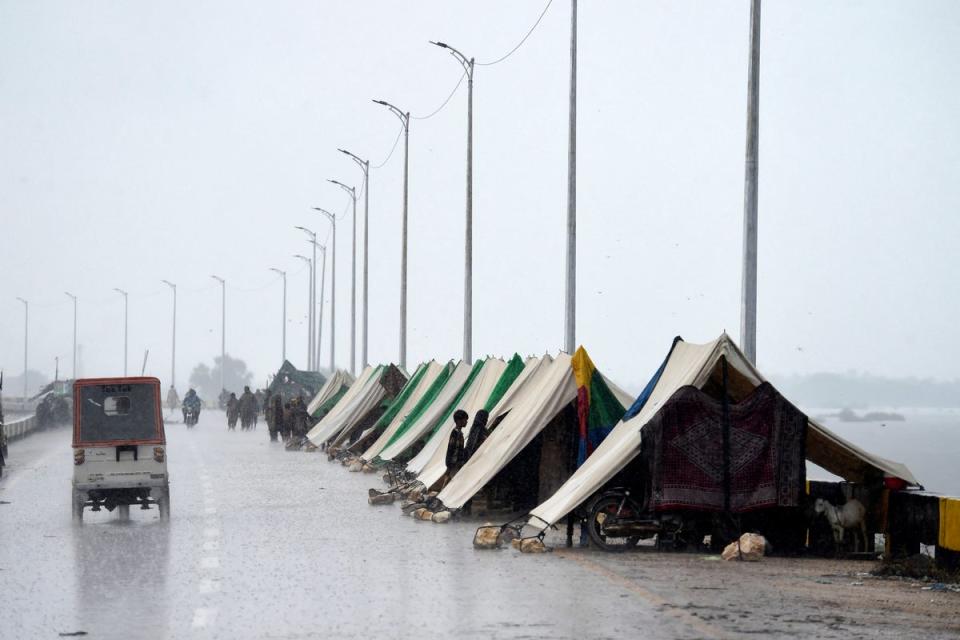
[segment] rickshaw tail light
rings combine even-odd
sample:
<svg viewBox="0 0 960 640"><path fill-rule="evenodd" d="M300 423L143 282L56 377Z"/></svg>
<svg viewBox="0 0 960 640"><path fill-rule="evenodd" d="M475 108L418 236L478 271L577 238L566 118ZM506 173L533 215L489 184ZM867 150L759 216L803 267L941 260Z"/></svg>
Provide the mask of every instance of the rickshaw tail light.
<svg viewBox="0 0 960 640"><path fill-rule="evenodd" d="M82 465L85 461L85 449L74 449L74 465Z"/></svg>
<svg viewBox="0 0 960 640"><path fill-rule="evenodd" d="M153 447L153 457L156 462L163 462L165 458L165 452L163 447Z"/></svg>

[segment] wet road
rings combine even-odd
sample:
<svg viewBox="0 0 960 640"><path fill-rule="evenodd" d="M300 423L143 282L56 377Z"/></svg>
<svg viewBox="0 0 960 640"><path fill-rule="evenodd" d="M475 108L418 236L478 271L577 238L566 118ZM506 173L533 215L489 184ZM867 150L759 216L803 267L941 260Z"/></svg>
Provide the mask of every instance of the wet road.
<svg viewBox="0 0 960 640"><path fill-rule="evenodd" d="M703 638L750 637L901 638L919 633L927 639L960 635L960 594L923 592L920 584L876 580L864 575L870 564L819 560L766 559L761 563L723 563L701 555L644 553L606 554L588 549L563 550L547 555L522 555L512 550L473 551L471 541L476 521L435 525L403 517L396 506L371 507L365 502L368 487L383 487L375 476L348 472L319 454L289 453L269 442L265 430L227 433L222 413L207 412L193 432L175 423L167 426L172 502L172 520L160 523L157 511L131 509L130 521L120 522L116 513L86 513L83 524L71 523L69 493L72 459L68 429L41 433L12 444L10 464L0 484L0 638L57 638L61 634L86 631L86 638L544 638Z"/></svg>
<svg viewBox="0 0 960 640"><path fill-rule="evenodd" d="M0 483L0 534L0 638L53 638L64 632L87 631L87 638L193 638L432 637L581 638L625 636L644 628L646 637L695 637L684 626L661 620L650 602L611 591L609 578L556 557L521 556L513 551L475 552L471 546L473 523L435 525L404 518L396 507L373 508L366 504L366 489L381 484L373 476L349 473L320 455L284 452L280 445L269 443L263 426L256 432L226 432L222 413L205 412L195 431L174 423L167 427L172 513L169 523L159 522L157 510L131 509L130 522L119 522L116 512L86 513L82 525L71 523L69 493L72 464L69 430L39 433L11 446L11 464Z"/></svg>

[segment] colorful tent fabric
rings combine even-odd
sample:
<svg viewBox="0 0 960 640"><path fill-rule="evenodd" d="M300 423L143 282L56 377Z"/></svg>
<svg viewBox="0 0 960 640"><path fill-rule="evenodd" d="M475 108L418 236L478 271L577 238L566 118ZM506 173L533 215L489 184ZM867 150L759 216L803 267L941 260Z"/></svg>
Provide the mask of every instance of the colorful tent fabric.
<svg viewBox="0 0 960 640"><path fill-rule="evenodd" d="M461 361L456 366L441 388L436 391L423 406L418 407L399 429L392 440L378 455L379 460L384 461L397 459L406 453L408 449L418 442L431 431L457 397L471 374L473 367Z"/></svg>
<svg viewBox="0 0 960 640"><path fill-rule="evenodd" d="M306 436L312 443L318 446L325 441L343 425L343 420L350 417L346 413L353 410L353 400L364 391L372 380L376 379L382 372L382 366L368 366L358 375L355 381L343 395L338 403L331 408L327 414L313 426Z"/></svg>
<svg viewBox="0 0 960 640"><path fill-rule="evenodd" d="M381 435L359 456L362 460L371 461L394 439L397 433L408 419L412 416L418 415L418 408L425 403L425 399L432 399L431 391L442 387L453 368L452 362L443 365L431 360L426 366L418 380L412 379L405 390L406 397L398 397L394 404L374 427L383 429Z"/></svg>
<svg viewBox="0 0 960 640"><path fill-rule="evenodd" d="M338 401L354 381L354 377L348 372L339 368L331 375L309 403L307 409L308 413L313 417L317 419L321 418Z"/></svg>
<svg viewBox="0 0 960 640"><path fill-rule="evenodd" d="M728 336L724 333L714 341L700 345L675 340L667 360L655 376L653 388L638 409L631 407L628 417L617 425L595 451L560 488L555 494L531 512L529 524L541 530L557 522L596 492L640 452L640 430L681 386L690 385L702 388L709 383L719 384L721 357L728 362L730 392L736 398L742 398L765 380ZM811 419L808 425L806 442L807 459L829 471L849 480L860 481L869 476L885 474L901 478L912 484L917 484L916 479L904 465L872 455L834 434Z"/></svg>
<svg viewBox="0 0 960 640"><path fill-rule="evenodd" d="M596 367L584 349L580 347L574 355L571 363L577 386L579 441L577 465L581 465L610 432L623 416L625 412L624 406L613 394L602 376L596 374Z"/></svg>
<svg viewBox="0 0 960 640"><path fill-rule="evenodd" d="M477 451L437 497L447 508L460 508L491 480L551 422L558 413L577 399L577 385L571 356L562 353L553 359L546 357L522 380L518 390L489 416L491 423L504 416L500 422ZM629 396L607 380L603 381L622 405L629 401ZM593 376L602 376L599 372L594 371ZM584 361L581 354L578 361Z"/></svg>

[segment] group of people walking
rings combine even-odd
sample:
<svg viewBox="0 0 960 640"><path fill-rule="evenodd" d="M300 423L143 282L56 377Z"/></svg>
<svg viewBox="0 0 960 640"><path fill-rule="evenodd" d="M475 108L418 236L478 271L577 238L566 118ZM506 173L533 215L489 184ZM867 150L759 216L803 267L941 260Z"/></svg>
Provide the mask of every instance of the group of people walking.
<svg viewBox="0 0 960 640"><path fill-rule="evenodd" d="M285 401L280 394L271 395L268 390L264 408L264 415L267 423L271 442L276 442L280 437L288 446L301 444L312 424L312 420L307 410L306 403L301 395Z"/></svg>
<svg viewBox="0 0 960 640"><path fill-rule="evenodd" d="M235 393L231 392L226 403L226 413L228 430L235 430L238 419L241 423L241 430L251 430L256 428L258 421L258 417L260 410L260 406L256 397L251 391L249 386L245 386L244 391L240 398L237 398Z"/></svg>

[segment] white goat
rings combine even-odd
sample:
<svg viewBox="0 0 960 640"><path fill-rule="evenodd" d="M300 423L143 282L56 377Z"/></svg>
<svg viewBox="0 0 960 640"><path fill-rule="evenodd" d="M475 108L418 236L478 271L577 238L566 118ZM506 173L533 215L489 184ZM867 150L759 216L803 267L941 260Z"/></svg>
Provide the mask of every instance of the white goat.
<svg viewBox="0 0 960 640"><path fill-rule="evenodd" d="M867 541L865 521L866 509L860 501L851 498L840 508L821 498L815 500L815 513L824 515L832 529L835 542L838 547L843 538L844 530L858 528L866 551ZM857 536L854 534L854 552L859 551L859 546Z"/></svg>

